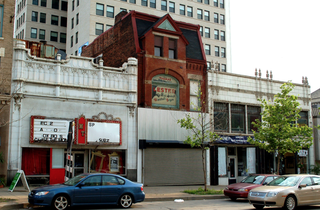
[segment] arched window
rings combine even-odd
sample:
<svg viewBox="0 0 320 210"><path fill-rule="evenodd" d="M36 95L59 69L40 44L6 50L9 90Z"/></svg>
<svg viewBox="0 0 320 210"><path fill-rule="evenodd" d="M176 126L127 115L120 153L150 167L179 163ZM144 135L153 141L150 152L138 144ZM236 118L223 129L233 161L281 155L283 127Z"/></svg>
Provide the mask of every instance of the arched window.
<svg viewBox="0 0 320 210"><path fill-rule="evenodd" d="M163 74L155 76L154 76L152 80L152 106L157 107L161 107L178 109L179 107L179 82L173 77L168 75L164 75Z"/></svg>

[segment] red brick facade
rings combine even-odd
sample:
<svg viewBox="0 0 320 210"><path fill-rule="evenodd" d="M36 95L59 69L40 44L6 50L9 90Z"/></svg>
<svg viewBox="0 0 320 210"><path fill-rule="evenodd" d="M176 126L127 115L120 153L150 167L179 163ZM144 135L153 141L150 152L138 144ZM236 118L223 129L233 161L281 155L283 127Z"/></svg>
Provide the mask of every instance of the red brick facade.
<svg viewBox="0 0 320 210"><path fill-rule="evenodd" d="M206 97L206 61L199 31L199 26L175 21L168 14L162 17L158 17L132 11L130 13L122 12L117 15L114 27L105 32L95 39L90 45L83 49L82 56L93 57L98 57L101 53L105 66L109 66L118 67L130 57L134 57L138 59L138 105L141 107L151 107L156 108L152 104L153 89L152 84L152 79L159 74L172 76L179 83L178 98L178 106L173 109L190 110L190 80L197 80L201 82L201 90ZM155 36L162 36L162 56L156 56L155 54ZM169 39L175 40L175 58L169 58ZM191 44L184 34L189 33L188 38L192 41L196 41L192 48L186 49ZM169 25L170 29L164 28L161 24L165 22ZM195 58L189 58L196 54ZM169 108L165 106L160 108Z"/></svg>

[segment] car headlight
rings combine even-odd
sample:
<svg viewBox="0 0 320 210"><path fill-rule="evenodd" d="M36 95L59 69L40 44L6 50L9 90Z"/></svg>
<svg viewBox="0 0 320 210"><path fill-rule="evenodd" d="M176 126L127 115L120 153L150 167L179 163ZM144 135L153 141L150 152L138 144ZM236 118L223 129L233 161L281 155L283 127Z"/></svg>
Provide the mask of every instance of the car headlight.
<svg viewBox="0 0 320 210"><path fill-rule="evenodd" d="M230 188L226 187L225 186L225 190L228 190Z"/></svg>
<svg viewBox="0 0 320 210"><path fill-rule="evenodd" d="M268 192L267 197L273 197L277 195L279 193L277 192Z"/></svg>
<svg viewBox="0 0 320 210"><path fill-rule="evenodd" d="M248 192L250 190L242 188L237 191L244 192Z"/></svg>
<svg viewBox="0 0 320 210"><path fill-rule="evenodd" d="M45 195L49 193L49 191L40 191L42 192L38 192L34 195L38 196L42 196Z"/></svg>

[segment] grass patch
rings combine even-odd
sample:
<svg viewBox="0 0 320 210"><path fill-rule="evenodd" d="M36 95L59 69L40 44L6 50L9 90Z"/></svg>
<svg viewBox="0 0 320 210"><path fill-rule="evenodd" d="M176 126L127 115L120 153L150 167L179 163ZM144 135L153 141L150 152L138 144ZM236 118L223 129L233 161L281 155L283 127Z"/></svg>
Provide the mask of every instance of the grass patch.
<svg viewBox="0 0 320 210"><path fill-rule="evenodd" d="M5 198L0 198L0 202L6 202L15 201L15 199Z"/></svg>
<svg viewBox="0 0 320 210"><path fill-rule="evenodd" d="M212 195L223 194L223 190L219 190L209 189L206 191L202 188L201 187L196 190L185 190L182 192L186 193L200 195Z"/></svg>

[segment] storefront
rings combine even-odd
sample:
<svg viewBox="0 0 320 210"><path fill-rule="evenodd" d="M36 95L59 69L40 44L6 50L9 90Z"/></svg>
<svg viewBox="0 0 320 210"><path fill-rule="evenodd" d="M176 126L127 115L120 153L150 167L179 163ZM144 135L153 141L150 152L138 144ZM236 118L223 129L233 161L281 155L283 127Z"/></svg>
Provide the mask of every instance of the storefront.
<svg viewBox="0 0 320 210"><path fill-rule="evenodd" d="M274 169L273 163L274 161L273 155L251 145L247 141L247 136L221 136L221 139L213 143L210 148L211 165L210 167L211 185L228 185L234 183L239 182L243 179L248 175L254 173L273 173Z"/></svg>

